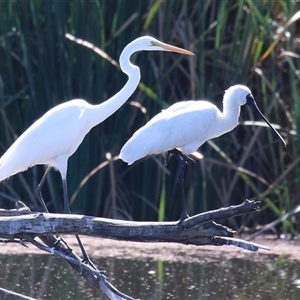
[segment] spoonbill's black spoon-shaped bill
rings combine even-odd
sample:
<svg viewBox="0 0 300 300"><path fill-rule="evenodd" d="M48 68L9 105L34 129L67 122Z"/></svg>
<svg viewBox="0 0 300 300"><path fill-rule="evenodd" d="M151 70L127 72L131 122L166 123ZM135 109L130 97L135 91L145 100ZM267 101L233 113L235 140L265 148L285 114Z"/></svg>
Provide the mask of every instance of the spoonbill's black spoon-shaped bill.
<svg viewBox="0 0 300 300"><path fill-rule="evenodd" d="M77 149L86 135L93 127L102 122L123 105L136 89L140 81L140 69L129 61L132 54L138 51L164 51L175 52L187 55L193 55L192 52L170 45L164 43L148 36L143 36L133 41L126 46L122 52L119 60L121 70L128 76L128 80L123 88L116 94L106 101L98 105L93 105L88 103L82 99L75 99L59 105L50 110L28 128L11 146L0 159L0 182L15 174L26 170L35 165L49 165L38 187L37 192L38 197L47 212L47 209L40 192L46 176L52 166L59 171L62 179L64 199L64 213L70 213L67 188L67 167L68 159Z"/></svg>
<svg viewBox="0 0 300 300"><path fill-rule="evenodd" d="M252 94L250 94L247 96L247 100L246 104L259 114L263 119L276 134L277 134L284 144L286 147L286 143L285 141L282 137L278 132L266 118L262 113L258 107L256 103Z"/></svg>
<svg viewBox="0 0 300 300"><path fill-rule="evenodd" d="M145 125L135 132L131 138L126 143L120 151L119 157L130 165L136 161L150 154L158 154L176 149L181 151L182 155L180 158L182 166L181 167L182 172L179 177L183 196L183 174L186 162L184 157L195 151L205 142L210 139L218 137L223 134L229 132L237 126L240 113L240 107L246 104L259 113L266 122L285 144L285 142L281 136L260 111L249 88L242 85L235 85L226 90L223 99L223 112L210 102L202 100L198 101L184 101L176 103L161 112L155 116ZM182 199L183 207L181 221L188 216L184 199Z"/></svg>

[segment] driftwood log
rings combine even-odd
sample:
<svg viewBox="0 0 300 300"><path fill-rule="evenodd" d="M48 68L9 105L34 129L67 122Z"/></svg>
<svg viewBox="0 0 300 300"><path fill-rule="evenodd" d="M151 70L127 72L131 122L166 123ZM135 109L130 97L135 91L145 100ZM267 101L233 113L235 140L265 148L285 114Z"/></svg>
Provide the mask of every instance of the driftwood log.
<svg viewBox="0 0 300 300"><path fill-rule="evenodd" d="M212 245L218 246L225 245L231 245L251 251L256 251L260 249L268 250L268 248L257 244L238 239L233 238L235 231L225 226L215 223L219 220L254 212L258 211L260 207L260 201L254 201L246 200L244 203L199 214L188 218L180 224L177 222L141 222L125 221L78 215L53 214L49 213L32 212L22 202L18 202L18 208L9 210L0 209L0 242L19 242L24 245L25 242L30 242L38 248L67 261L75 271L79 273L91 284L105 295L109 299L134 299L122 293L109 283L107 278L102 271L95 269L81 260L67 244L63 239L55 237L54 235L65 234L83 235L128 241L145 242L168 242L197 245L197 246ZM16 299L14 298L4 298L7 299Z"/></svg>

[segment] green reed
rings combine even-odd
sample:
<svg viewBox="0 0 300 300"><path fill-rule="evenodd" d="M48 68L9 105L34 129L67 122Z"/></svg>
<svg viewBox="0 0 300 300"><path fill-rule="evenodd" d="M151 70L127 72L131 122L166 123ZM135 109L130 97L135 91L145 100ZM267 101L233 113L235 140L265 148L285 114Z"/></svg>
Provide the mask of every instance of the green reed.
<svg viewBox="0 0 300 300"><path fill-rule="evenodd" d="M0 26L0 99L1 103L0 132L0 152L4 152L21 133L45 112L55 105L74 98L82 98L92 103L103 102L120 90L127 80L126 76L112 64L92 51L65 38L68 32L97 46L117 61L122 50L130 41L142 35L149 34L168 43L187 48L197 54L192 59L175 54L143 52L134 56L131 60L141 68L142 82L132 97L112 116L90 132L74 155L69 159L68 180L72 211L94 215L140 220L177 220L180 215L180 198L174 182L178 162L172 156L165 167L162 156L146 158L130 166L114 158L130 136L163 108L184 99L208 99L221 108L224 90L232 85L240 83L249 86L259 106L273 124L279 125L288 144L285 148L274 134L260 123L251 124L242 122L257 119L248 108L242 108L241 125L229 133L202 146L199 151L204 157L187 168L185 186L190 214L242 202L247 198L263 200L263 208L260 214L243 217L239 220L227 220L232 225L238 226L242 224L249 226L266 223L298 204L300 170L297 161L300 156L296 133L300 123L298 33L294 21L289 25L285 35L278 37L284 26L299 9L297 1L255 1L249 0L225 1L130 1L130 6L124 1L4 1L0 2L1 19ZM8 198L23 199L27 204L36 205L34 191L45 169L39 166L17 175L1 186L1 203L3 207L12 202ZM51 211L62 211L62 196L60 178L58 172L52 172L43 193ZM283 224L284 231L299 229L299 224L294 219ZM264 56L269 48L271 52Z"/></svg>

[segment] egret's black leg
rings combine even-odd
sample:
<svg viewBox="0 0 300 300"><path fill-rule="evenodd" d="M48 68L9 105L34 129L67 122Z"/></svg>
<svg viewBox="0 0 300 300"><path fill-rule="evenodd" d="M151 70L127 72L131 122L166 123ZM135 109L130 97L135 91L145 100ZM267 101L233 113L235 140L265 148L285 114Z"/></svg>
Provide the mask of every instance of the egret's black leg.
<svg viewBox="0 0 300 300"><path fill-rule="evenodd" d="M71 212L68 199L67 182L65 178L62 178L63 191L64 205L64 213L67 214L71 214Z"/></svg>
<svg viewBox="0 0 300 300"><path fill-rule="evenodd" d="M48 166L38 186L35 191L35 193L37 198L40 202L44 209L44 211L48 213L49 211L43 199L41 190L46 178L48 174L51 169L51 166ZM58 235L57 240L54 244L54 247L58 242L59 244L60 240L65 241L59 236ZM72 250L68 245L66 242L65 245L71 250Z"/></svg>
<svg viewBox="0 0 300 300"><path fill-rule="evenodd" d="M71 214L70 206L69 205L67 187L67 182L65 178L62 178L63 189L64 201L64 213L67 214ZM90 259L83 245L79 236L77 235L75 235L82 253L83 257L83 262L85 262L89 264L93 269L97 270L96 266L93 263Z"/></svg>
<svg viewBox="0 0 300 300"><path fill-rule="evenodd" d="M46 205L45 204L44 200L43 199L41 190L46 178L48 174L51 169L51 168L52 167L48 166L42 178L35 191L35 193L37 198L40 202L40 203L44 209L45 212L49 212Z"/></svg>

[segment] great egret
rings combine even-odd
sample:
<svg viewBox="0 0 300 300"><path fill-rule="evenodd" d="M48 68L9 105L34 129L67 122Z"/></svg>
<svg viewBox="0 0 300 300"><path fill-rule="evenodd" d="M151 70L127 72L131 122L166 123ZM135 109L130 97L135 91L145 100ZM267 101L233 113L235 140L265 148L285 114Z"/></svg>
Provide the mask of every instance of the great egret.
<svg viewBox="0 0 300 300"><path fill-rule="evenodd" d="M249 88L242 85L235 85L225 91L223 102L223 113L214 105L207 101L184 101L176 103L161 112L155 116L145 125L135 132L122 148L119 155L120 158L129 165L146 156L152 154L158 154L176 149L177 156L181 161L180 172L178 178L181 185L182 213L180 220L181 223L188 215L183 190L183 181L185 165L188 158L187 156L198 149L203 143L210 139L215 138L234 129L237 125L241 106L246 104L260 114L260 115L285 144L285 141L260 111Z"/></svg>
<svg viewBox="0 0 300 300"><path fill-rule="evenodd" d="M119 60L121 70L128 75L128 80L123 88L116 94L105 102L98 105L92 105L81 99L72 100L59 105L51 109L29 127L11 146L0 159L0 181L29 168L35 165L49 165L37 189L37 194L45 210L47 210L40 192L46 176L52 166L60 172L63 186L64 204L64 213L70 213L67 188L67 167L68 159L76 150L81 143L85 136L93 127L102 122L123 105L136 89L140 81L140 69L130 62L130 58L133 53L140 51L164 51L175 52L188 55L193 55L192 52L164 43L150 36L143 36L133 41L126 46L122 52Z"/></svg>

